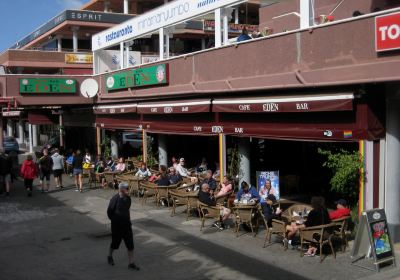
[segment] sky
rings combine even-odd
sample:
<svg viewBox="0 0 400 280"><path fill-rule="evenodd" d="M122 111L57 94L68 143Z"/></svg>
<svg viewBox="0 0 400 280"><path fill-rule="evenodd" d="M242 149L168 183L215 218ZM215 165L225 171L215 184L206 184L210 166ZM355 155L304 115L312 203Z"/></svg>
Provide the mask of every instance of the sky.
<svg viewBox="0 0 400 280"><path fill-rule="evenodd" d="M85 3L89 2L89 0L0 0L0 54L5 50L40 26L48 21L61 12L66 9L78 9Z"/></svg>

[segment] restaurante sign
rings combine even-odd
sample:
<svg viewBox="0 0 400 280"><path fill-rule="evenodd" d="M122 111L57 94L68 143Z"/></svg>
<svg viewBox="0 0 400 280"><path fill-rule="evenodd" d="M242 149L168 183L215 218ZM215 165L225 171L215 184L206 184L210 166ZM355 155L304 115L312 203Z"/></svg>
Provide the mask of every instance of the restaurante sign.
<svg viewBox="0 0 400 280"><path fill-rule="evenodd" d="M76 80L67 78L24 78L19 80L20 82L20 93L76 93Z"/></svg>
<svg viewBox="0 0 400 280"><path fill-rule="evenodd" d="M148 86L161 85L168 84L169 78L168 63L159 65L129 70L117 73L112 75L106 76L106 85L107 91L129 88Z"/></svg>

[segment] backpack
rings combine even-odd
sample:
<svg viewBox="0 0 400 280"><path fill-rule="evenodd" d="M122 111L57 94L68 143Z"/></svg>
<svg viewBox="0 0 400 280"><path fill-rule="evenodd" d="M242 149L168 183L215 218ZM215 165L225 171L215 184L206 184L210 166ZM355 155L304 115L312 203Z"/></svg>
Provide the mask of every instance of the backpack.
<svg viewBox="0 0 400 280"><path fill-rule="evenodd" d="M23 176L24 178L28 178L32 179L36 177L36 169L35 164L30 164L28 165L29 164L25 165L25 168Z"/></svg>

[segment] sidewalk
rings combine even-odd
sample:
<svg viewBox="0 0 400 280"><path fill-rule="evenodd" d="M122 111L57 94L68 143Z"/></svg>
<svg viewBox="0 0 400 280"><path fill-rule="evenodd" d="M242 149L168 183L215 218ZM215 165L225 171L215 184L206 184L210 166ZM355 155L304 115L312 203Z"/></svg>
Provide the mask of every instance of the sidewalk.
<svg viewBox="0 0 400 280"><path fill-rule="evenodd" d="M120 279L131 277L138 279L338 279L393 279L400 276L400 269L388 267L377 273L350 265L349 249L344 253L338 252L336 260L330 255L321 264L318 258L301 257L297 250L283 250L281 244L275 244L263 249L264 231L259 232L255 238L247 234L237 238L232 229L219 232L214 228L210 228L211 221L207 221L205 230L200 232L200 221L195 217L186 222L186 214L180 214L183 209L179 208L176 216L170 218L170 209L165 207L156 208L151 199L143 208L136 197L132 199L132 215L135 238L135 255L137 264L142 268L139 272L128 270L126 252L123 244L115 256L116 266L111 267L106 264L106 256L110 240L110 225L105 213L108 202L114 192L110 190L88 190L83 193L75 192L72 182L68 176L64 176L66 189L52 191L46 195L36 191L31 199L26 196L21 182L16 183L10 199L0 198L0 260L1 266L0 279Z"/></svg>

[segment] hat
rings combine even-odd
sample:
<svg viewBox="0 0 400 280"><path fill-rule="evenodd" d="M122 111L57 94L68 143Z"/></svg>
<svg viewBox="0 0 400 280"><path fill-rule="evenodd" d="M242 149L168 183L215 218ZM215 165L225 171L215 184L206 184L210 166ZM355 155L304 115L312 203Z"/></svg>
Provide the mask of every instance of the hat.
<svg viewBox="0 0 400 280"><path fill-rule="evenodd" d="M270 200L274 203L276 203L276 198L273 194L269 194L266 199L269 200Z"/></svg>
<svg viewBox="0 0 400 280"><path fill-rule="evenodd" d="M347 201L344 199L340 199L335 202L336 205L339 204L345 207L347 206Z"/></svg>
<svg viewBox="0 0 400 280"><path fill-rule="evenodd" d="M128 189L129 187L128 183L126 182L121 182L120 184L119 182L118 188L121 189Z"/></svg>
<svg viewBox="0 0 400 280"><path fill-rule="evenodd" d="M181 159L178 161L183 162L186 160L184 158L179 158Z"/></svg>

